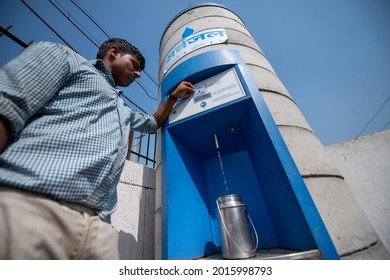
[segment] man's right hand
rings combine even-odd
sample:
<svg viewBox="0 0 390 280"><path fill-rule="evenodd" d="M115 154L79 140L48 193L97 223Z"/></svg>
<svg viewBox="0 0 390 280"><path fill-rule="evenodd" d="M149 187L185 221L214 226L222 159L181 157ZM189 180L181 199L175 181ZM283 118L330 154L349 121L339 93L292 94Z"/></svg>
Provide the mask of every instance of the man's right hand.
<svg viewBox="0 0 390 280"><path fill-rule="evenodd" d="M186 95L187 93L187 95L191 94L195 92L195 89L191 83L184 81L182 81L178 86L178 87L170 94L176 98L180 98Z"/></svg>

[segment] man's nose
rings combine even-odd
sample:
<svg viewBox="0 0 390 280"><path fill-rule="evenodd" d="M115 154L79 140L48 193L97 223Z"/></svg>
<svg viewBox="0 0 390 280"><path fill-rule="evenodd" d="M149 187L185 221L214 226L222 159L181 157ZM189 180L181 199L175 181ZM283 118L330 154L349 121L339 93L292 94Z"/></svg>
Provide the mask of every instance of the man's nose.
<svg viewBox="0 0 390 280"><path fill-rule="evenodd" d="M135 78L140 78L141 76L141 72L137 70L135 71L134 72Z"/></svg>

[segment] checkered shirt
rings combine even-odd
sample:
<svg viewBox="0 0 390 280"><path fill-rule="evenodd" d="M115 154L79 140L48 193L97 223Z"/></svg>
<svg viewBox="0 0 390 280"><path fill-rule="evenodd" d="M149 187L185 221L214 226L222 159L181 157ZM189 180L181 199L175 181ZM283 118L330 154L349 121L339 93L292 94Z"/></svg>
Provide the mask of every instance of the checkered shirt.
<svg viewBox="0 0 390 280"><path fill-rule="evenodd" d="M116 188L124 163L127 151L129 129L149 133L156 133L157 125L155 118L135 111L126 106L120 97L121 91L117 89L110 72L101 60L88 61L68 48L54 43L40 42L30 46L0 70L0 117L9 125L11 138L6 150L0 155L0 183L58 200L81 204L94 209L103 220L109 222L111 214L116 210L117 200Z"/></svg>

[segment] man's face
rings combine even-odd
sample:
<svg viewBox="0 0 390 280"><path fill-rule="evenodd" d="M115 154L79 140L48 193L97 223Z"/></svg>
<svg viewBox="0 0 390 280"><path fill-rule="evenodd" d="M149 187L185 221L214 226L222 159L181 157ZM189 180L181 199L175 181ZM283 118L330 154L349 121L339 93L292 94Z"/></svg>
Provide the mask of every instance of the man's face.
<svg viewBox="0 0 390 280"><path fill-rule="evenodd" d="M140 64L136 56L129 54L120 53L120 54L116 56L115 60L113 60L111 66L111 70L112 76L117 86L125 87L129 86L135 79L141 76Z"/></svg>

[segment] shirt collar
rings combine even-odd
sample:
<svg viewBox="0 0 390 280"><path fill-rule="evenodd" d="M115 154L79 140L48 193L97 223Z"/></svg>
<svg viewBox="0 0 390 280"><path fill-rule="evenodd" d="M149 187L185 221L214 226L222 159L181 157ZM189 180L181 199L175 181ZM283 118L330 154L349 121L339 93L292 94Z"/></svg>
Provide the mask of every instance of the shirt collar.
<svg viewBox="0 0 390 280"><path fill-rule="evenodd" d="M90 61L92 65L102 73L109 84L116 88L116 84L114 80L113 79L111 72L107 69L103 61L104 60L98 59L96 60L92 60Z"/></svg>

